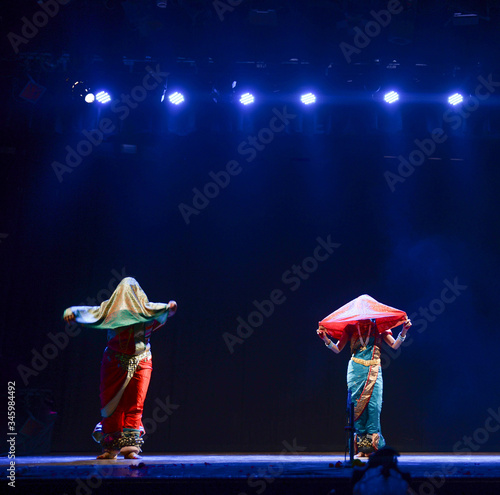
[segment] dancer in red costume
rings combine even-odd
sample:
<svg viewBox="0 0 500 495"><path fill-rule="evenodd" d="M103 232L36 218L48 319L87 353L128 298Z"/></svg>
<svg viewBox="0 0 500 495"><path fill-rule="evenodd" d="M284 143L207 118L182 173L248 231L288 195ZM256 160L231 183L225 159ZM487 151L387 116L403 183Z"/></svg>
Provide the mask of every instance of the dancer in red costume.
<svg viewBox="0 0 500 495"><path fill-rule="evenodd" d="M177 310L177 302L161 303L150 303L146 295L135 279L128 277L121 281L109 299L98 306L73 306L64 311L64 319L68 322L75 322L91 328L107 329L108 333L108 347L105 349L101 366L101 377L100 392L102 421L95 427L93 438L101 444L103 452L97 459L115 459L119 452L129 459L140 458L139 454L145 432L142 423L142 413L151 375L152 367L150 340L151 333L161 327Z"/></svg>

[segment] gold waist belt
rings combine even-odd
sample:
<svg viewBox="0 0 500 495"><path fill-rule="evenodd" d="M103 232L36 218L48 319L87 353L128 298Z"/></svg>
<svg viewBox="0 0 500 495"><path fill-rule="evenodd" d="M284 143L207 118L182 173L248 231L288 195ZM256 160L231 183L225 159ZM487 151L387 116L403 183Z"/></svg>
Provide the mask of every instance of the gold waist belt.
<svg viewBox="0 0 500 495"><path fill-rule="evenodd" d="M366 360L365 360L358 358L353 357L350 359L355 362L362 365L367 366L380 365L381 361L380 359Z"/></svg>
<svg viewBox="0 0 500 495"><path fill-rule="evenodd" d="M127 370L127 377L132 377L134 374L139 364L143 360L147 360L151 358L151 354L150 350L147 350L142 353L138 355L131 355L121 354L117 353L116 357L117 357L121 365L122 369Z"/></svg>

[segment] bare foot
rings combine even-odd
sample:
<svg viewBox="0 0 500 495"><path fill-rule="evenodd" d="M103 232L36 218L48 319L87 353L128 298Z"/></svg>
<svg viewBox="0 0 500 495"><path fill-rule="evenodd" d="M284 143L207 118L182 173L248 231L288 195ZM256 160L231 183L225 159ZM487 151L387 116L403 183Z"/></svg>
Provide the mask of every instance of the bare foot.
<svg viewBox="0 0 500 495"><path fill-rule="evenodd" d="M135 452L131 452L124 455L124 459L142 459L142 456Z"/></svg>
<svg viewBox="0 0 500 495"><path fill-rule="evenodd" d="M128 447L123 447L120 452L124 457L126 459L139 459L143 458L139 455L140 450L138 447L130 446Z"/></svg>
<svg viewBox="0 0 500 495"><path fill-rule="evenodd" d="M96 457L98 458L96 459L116 459L117 457L117 452L105 451L100 455Z"/></svg>
<svg viewBox="0 0 500 495"><path fill-rule="evenodd" d="M369 457L368 456L368 455L362 452L360 452L354 456L357 458Z"/></svg>

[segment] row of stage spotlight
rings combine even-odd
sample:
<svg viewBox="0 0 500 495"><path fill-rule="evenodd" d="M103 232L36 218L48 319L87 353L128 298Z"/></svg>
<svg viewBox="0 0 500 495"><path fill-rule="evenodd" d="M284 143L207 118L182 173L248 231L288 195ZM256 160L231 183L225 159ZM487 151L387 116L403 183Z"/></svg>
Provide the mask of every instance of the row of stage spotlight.
<svg viewBox="0 0 500 495"><path fill-rule="evenodd" d="M110 94L105 91L101 91L95 94L91 92L87 93L84 98L87 103L92 103L97 102L101 104L109 103L112 99ZM181 92L177 91L169 94L167 98L165 94L161 98L162 103L166 98L172 105L180 105L186 101L184 96ZM247 106L255 103L256 99L252 93L247 92L239 96L239 101L242 105ZM317 103L317 96L313 93L309 93L301 95L300 100L304 105L311 105ZM395 91L391 91L386 93L383 98L386 103L393 104L400 100L400 95ZM458 93L454 93L448 97L448 103L454 106L463 102L464 98L462 94Z"/></svg>

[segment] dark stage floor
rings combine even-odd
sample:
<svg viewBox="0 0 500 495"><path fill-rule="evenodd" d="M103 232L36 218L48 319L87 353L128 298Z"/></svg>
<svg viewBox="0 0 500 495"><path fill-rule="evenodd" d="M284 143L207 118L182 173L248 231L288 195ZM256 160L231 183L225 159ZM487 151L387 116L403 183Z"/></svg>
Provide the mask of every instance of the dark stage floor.
<svg viewBox="0 0 500 495"><path fill-rule="evenodd" d="M284 493L335 494L351 493L352 468L336 467L336 463L345 461L342 454L321 454L293 455L273 454L225 455L221 454L145 455L143 459L133 461L120 459L99 461L87 454L53 455L16 458L16 477L14 493L43 494L64 494L88 495L92 493L121 493L127 489L145 493L184 493L195 494L230 493L236 495L260 495L264 493ZM418 494L449 493L458 494L463 493L500 494L500 454L459 455L455 454L402 454L399 458L399 469L411 474L413 491ZM8 459L0 458L3 473L8 466Z"/></svg>

